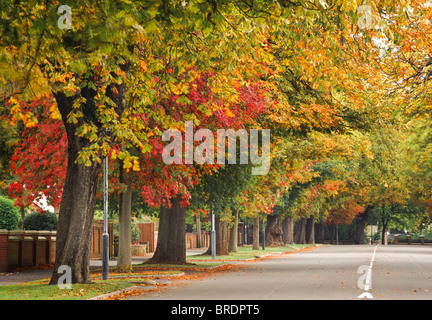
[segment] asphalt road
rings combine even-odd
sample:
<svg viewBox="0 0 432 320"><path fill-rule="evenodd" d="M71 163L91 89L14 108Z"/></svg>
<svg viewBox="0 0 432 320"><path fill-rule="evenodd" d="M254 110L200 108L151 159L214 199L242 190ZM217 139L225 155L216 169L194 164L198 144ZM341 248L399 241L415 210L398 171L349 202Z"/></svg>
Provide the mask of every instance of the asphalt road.
<svg viewBox="0 0 432 320"><path fill-rule="evenodd" d="M190 280L180 281L156 291L147 292L138 296L128 296L129 300L358 300L363 299L370 300L397 299L406 300L413 299L417 300L432 299L432 246L424 245L364 245L360 246L348 245L332 246L323 245L311 251L294 253L247 264L244 269L223 273L219 273L197 280Z"/></svg>

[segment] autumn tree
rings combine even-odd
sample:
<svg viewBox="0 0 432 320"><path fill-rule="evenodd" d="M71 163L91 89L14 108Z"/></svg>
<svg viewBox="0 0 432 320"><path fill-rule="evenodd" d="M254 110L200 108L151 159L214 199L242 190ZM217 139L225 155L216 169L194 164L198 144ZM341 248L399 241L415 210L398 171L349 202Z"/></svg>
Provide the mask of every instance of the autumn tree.
<svg viewBox="0 0 432 320"><path fill-rule="evenodd" d="M16 203L22 210L26 207L33 205L43 211L41 201L42 197L57 210L60 205L66 171L67 153L66 155L67 140L63 125L60 119L53 102L50 98L45 97L38 100L33 101L27 105L22 105L22 114L32 114L32 120L28 119L24 119L25 130L23 131L20 145L15 149L10 167L11 173L14 177L10 182L8 186L9 197L16 199Z"/></svg>
<svg viewBox="0 0 432 320"><path fill-rule="evenodd" d="M71 29L58 28L57 4L38 1L34 3L3 3L1 25L2 79L7 79L12 84L8 97L33 92L37 95L51 93L55 100L63 122L68 140L68 161L65 181L60 208L56 261L52 284L57 283L57 268L61 265L69 265L72 269L72 281L76 283L89 282L89 261L90 231L102 158L110 154L113 141L127 141L143 152L149 151L146 139L137 131L132 131L130 114L141 113L145 105L152 104L171 91L182 92L182 84L189 81L193 74L187 68L193 65L197 69L207 69L210 62L215 66L221 66L220 62L230 60L230 53L220 51L226 41L214 41L224 33L211 33L224 19L223 11L233 9L230 3L216 8L210 4L196 5L183 5L181 1L158 3L151 2L133 3L122 1L116 3L80 2L70 3L73 14ZM208 52L199 52L204 38L213 38L215 59L219 62L207 60ZM120 150L127 167L132 167L138 160L126 150ZM190 78L179 81L178 75L187 73ZM243 68L235 68L236 72L247 69L249 64L242 64ZM204 31L198 36L192 32L198 29ZM154 82L154 76L157 71L160 81ZM146 51L139 50L140 43L146 46ZM217 87L221 82L216 80L213 87ZM244 28L249 28L248 23L243 21ZM219 61L220 56L228 59ZM187 48L186 43L195 48Z"/></svg>

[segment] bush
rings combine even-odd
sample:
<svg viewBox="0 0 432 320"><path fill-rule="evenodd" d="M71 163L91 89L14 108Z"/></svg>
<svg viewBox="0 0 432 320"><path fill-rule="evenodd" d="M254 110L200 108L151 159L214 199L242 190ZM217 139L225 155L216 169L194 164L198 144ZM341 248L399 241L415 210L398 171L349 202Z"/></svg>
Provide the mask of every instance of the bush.
<svg viewBox="0 0 432 320"><path fill-rule="evenodd" d="M139 241L140 237L140 231L137 224L135 222L131 222L131 243L135 243ZM118 244L119 230L119 225L118 221L114 221L113 228L113 237L114 243Z"/></svg>
<svg viewBox="0 0 432 320"><path fill-rule="evenodd" d="M399 235L398 239L399 243L406 243L408 242L407 237L406 235Z"/></svg>
<svg viewBox="0 0 432 320"><path fill-rule="evenodd" d="M20 214L18 208L15 207L13 201L9 199L2 196L0 196L0 229L5 229L10 230L17 229L20 219Z"/></svg>
<svg viewBox="0 0 432 320"><path fill-rule="evenodd" d="M34 212L24 217L23 223L23 228L26 230L45 230L54 231L57 229L57 225L58 219L56 213L46 212Z"/></svg>
<svg viewBox="0 0 432 320"><path fill-rule="evenodd" d="M140 237L140 231L137 224L133 222L132 221L131 228L131 242L134 243L139 241Z"/></svg>
<svg viewBox="0 0 432 320"><path fill-rule="evenodd" d="M432 235L428 233L429 234L425 234L424 237L425 244L426 243L432 243Z"/></svg>
<svg viewBox="0 0 432 320"><path fill-rule="evenodd" d="M415 234L411 235L411 242L414 243L420 243L420 239L419 235Z"/></svg>

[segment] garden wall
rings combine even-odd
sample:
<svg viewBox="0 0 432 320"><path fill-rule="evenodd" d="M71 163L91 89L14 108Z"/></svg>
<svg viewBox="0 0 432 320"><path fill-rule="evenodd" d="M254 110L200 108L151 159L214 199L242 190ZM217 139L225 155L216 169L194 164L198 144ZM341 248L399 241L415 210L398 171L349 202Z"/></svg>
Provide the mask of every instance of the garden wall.
<svg viewBox="0 0 432 320"><path fill-rule="evenodd" d="M56 245L56 231L39 231L9 230L0 229L0 272L9 272L20 268L51 264L55 263ZM103 221L95 221L92 227L91 248L90 259L100 259L102 256L102 245ZM110 258L112 258L114 252L113 237L110 237ZM111 221L108 224L108 230L109 234L113 234L113 225Z"/></svg>
<svg viewBox="0 0 432 320"><path fill-rule="evenodd" d="M0 229L0 272L10 272L19 268L36 266L41 265L54 264L55 260L56 246L56 231L39 231L9 230ZM92 226L91 247L90 259L101 259L102 255L102 245L103 221L95 221ZM140 233L140 242L148 242L149 246L149 252L154 252L156 247L157 239L157 232L155 232L153 223L139 223ZM186 233L186 249L196 249L198 236L196 232ZM201 247L206 249L210 244L211 233L207 231L201 231ZM114 246L113 237L110 236L110 258L114 258ZM113 235L113 223L109 220L108 227L109 235Z"/></svg>
<svg viewBox="0 0 432 320"><path fill-rule="evenodd" d="M56 241L56 232L48 231L34 231L12 230L10 231L2 229L0 232L0 272L5 272L12 271L18 268L35 266L54 263L55 259Z"/></svg>

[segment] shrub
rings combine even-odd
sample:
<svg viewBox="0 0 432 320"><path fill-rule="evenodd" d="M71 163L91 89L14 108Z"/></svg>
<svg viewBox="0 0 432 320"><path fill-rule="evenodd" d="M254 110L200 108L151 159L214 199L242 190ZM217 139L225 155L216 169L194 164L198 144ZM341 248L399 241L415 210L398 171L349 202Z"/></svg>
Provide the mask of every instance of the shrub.
<svg viewBox="0 0 432 320"><path fill-rule="evenodd" d="M420 243L420 239L419 235L415 234L411 235L411 242L414 243Z"/></svg>
<svg viewBox="0 0 432 320"><path fill-rule="evenodd" d="M15 207L13 201L9 199L2 196L0 196L0 229L4 229L11 230L16 229L18 228L18 224L20 220L20 214L18 208Z"/></svg>
<svg viewBox="0 0 432 320"><path fill-rule="evenodd" d="M23 223L23 228L26 230L44 230L55 231L57 228L57 223L58 219L56 213L46 212L34 212L24 217Z"/></svg>
<svg viewBox="0 0 432 320"><path fill-rule="evenodd" d="M140 237L140 231L136 223L132 222L131 227L131 242L134 243L139 241Z"/></svg>
<svg viewBox="0 0 432 320"><path fill-rule="evenodd" d="M135 222L131 222L131 243L135 243L139 241L140 237L140 231L136 223ZM114 221L113 228L113 237L114 243L118 244L119 230L119 225L118 221Z"/></svg>
<svg viewBox="0 0 432 320"><path fill-rule="evenodd" d="M399 243L406 243L408 242L407 237L406 235L399 235L398 239L399 241Z"/></svg>
<svg viewBox="0 0 432 320"><path fill-rule="evenodd" d="M424 235L424 239L425 243L432 243L432 235L428 233Z"/></svg>

